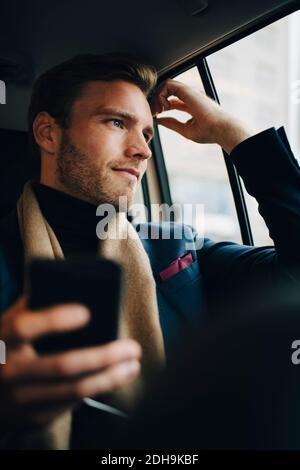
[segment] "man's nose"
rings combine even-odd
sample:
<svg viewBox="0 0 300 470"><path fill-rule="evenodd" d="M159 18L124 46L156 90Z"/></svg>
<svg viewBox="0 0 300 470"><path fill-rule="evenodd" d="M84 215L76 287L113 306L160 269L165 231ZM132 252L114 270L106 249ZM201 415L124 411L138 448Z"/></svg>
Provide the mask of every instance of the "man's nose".
<svg viewBox="0 0 300 470"><path fill-rule="evenodd" d="M148 144L145 140L144 136L141 137L137 136L135 137L130 139L127 143L126 151L126 155L131 158L135 158L143 160L151 158L152 154Z"/></svg>

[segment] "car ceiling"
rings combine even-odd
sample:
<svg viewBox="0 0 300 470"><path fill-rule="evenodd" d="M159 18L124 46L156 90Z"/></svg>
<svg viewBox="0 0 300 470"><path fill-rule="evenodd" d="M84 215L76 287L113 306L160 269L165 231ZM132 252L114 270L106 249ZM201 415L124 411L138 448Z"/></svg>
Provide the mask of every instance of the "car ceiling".
<svg viewBox="0 0 300 470"><path fill-rule="evenodd" d="M0 58L0 77L7 85L7 104L0 107L0 127L20 129L26 129L26 111L33 79L44 70L68 58L80 53L100 53L114 51L130 52L139 56L156 66L160 73L170 71L173 67L218 44L255 24L259 25L268 15L283 15L299 8L300 0L251 0L251 2L228 0L154 0L150 2L117 0L106 2L99 0L52 0L48 3L35 0L20 1L12 0L1 1Z"/></svg>

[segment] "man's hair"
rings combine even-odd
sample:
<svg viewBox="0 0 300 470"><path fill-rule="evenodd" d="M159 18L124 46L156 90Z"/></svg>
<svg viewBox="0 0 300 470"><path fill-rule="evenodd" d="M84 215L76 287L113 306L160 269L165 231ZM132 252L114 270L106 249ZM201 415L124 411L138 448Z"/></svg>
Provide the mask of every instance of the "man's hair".
<svg viewBox="0 0 300 470"><path fill-rule="evenodd" d="M32 152L39 151L39 148L35 141L32 128L34 120L39 112L46 112L50 114L61 128L67 129L70 123L71 112L73 103L80 95L85 85L90 81L98 80L101 81L112 81L122 80L136 85L144 93L145 97L149 99L157 83L157 74L155 68L139 61L132 56L120 53L111 53L102 55L90 54L78 55L52 68L44 73L35 81L31 98L28 115L29 140Z"/></svg>

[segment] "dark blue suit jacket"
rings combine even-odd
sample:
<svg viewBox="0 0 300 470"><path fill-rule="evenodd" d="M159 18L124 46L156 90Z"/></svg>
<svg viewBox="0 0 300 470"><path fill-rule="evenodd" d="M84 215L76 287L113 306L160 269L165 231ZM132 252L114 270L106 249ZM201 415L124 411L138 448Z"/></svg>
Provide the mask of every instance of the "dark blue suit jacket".
<svg viewBox="0 0 300 470"><path fill-rule="evenodd" d="M249 247L230 242L217 243L205 238L199 250L199 241L192 227L182 226L183 239L173 239L174 224L171 224L171 239L141 239L149 258L157 285L157 294L161 323L168 357L172 352L172 348L192 329L206 323L218 315L228 315L258 306L258 302L265 302L265 292L275 293L279 291L282 283L291 283L300 286L298 271L300 264L299 236L300 230L300 168L292 153L283 129L276 130L272 128L248 139L237 146L230 156L244 182L248 192L256 198L259 204L259 211L264 218L274 241L274 247ZM23 250L18 227L16 210L0 222L0 313L8 308L23 291ZM192 254L193 263L166 281L161 281L159 273L173 261L188 252ZM136 226L138 232L150 228L152 224ZM158 228L161 234L165 228L162 223Z"/></svg>

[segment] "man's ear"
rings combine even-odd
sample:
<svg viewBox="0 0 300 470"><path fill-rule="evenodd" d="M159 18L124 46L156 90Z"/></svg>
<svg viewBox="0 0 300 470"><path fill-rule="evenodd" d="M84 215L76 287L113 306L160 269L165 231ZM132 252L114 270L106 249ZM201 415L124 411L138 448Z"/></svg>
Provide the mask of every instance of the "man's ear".
<svg viewBox="0 0 300 470"><path fill-rule="evenodd" d="M45 152L49 154L53 154L57 153L60 144L61 136L61 129L52 117L46 112L39 112L33 122L33 131L34 137L38 146Z"/></svg>

